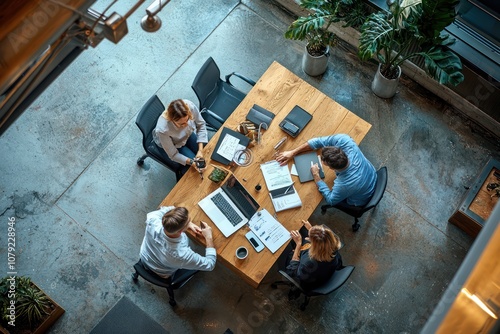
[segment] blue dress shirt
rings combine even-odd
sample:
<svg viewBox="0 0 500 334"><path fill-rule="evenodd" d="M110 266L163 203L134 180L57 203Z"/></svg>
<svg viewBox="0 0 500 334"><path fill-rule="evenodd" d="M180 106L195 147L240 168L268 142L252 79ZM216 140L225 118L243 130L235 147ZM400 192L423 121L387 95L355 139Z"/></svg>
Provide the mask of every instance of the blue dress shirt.
<svg viewBox="0 0 500 334"><path fill-rule="evenodd" d="M335 205L344 200L350 205L359 206L365 205L373 195L377 178L376 170L372 164L365 157L355 142L349 135L341 134L310 139L308 142L309 146L314 150L328 146L333 146L341 148L346 154L350 163L347 168L340 172L336 172L336 178L331 190L323 180L317 182L318 189L325 199L330 205Z"/></svg>

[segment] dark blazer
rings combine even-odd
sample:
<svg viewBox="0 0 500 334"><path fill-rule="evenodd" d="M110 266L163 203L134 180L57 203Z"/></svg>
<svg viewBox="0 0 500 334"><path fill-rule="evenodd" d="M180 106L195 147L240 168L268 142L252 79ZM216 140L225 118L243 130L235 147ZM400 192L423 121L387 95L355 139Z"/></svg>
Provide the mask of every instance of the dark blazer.
<svg viewBox="0 0 500 334"><path fill-rule="evenodd" d="M326 262L318 261L314 260L309 257L309 249L301 251L300 260L298 261L291 260L286 269L287 274L299 280L303 289L311 289L320 285L327 281L334 273L334 272L342 267L342 261L340 253L337 252L332 261Z"/></svg>

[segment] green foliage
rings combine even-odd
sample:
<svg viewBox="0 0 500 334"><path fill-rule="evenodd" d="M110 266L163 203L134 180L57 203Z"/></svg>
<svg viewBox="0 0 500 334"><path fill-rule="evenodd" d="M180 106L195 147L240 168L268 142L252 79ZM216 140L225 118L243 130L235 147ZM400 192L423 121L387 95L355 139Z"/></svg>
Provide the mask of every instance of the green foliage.
<svg viewBox="0 0 500 334"><path fill-rule="evenodd" d="M7 308L9 306L11 298L8 297L9 292L15 292L15 307L16 323L22 323L27 321L31 326L37 323L50 313L52 304L49 298L39 289L32 283L29 277L22 276L15 278L15 289L10 291L10 282L6 276L0 282L0 308L2 312L2 321L6 323L10 320L9 315L10 314Z"/></svg>
<svg viewBox="0 0 500 334"><path fill-rule="evenodd" d="M358 55L363 60L367 60L375 56L382 65L381 72L386 78L393 78L397 76L398 68L405 60L420 56L424 58L426 72L440 83L458 85L464 78L461 72L462 65L459 57L446 47L455 41L442 33L443 29L455 20L455 10L458 0L397 0L390 6L390 10L371 14L362 25Z"/></svg>
<svg viewBox="0 0 500 334"><path fill-rule="evenodd" d="M353 26L360 25L364 20L366 16L366 12L362 0L302 0L300 6L312 12L306 17L300 17L291 24L285 33L285 38L296 40L303 40L307 41L308 52L313 55L318 56L324 54L327 46L333 47L337 44L338 40L337 36L332 32L328 30L331 24L335 22L344 21L346 26Z"/></svg>

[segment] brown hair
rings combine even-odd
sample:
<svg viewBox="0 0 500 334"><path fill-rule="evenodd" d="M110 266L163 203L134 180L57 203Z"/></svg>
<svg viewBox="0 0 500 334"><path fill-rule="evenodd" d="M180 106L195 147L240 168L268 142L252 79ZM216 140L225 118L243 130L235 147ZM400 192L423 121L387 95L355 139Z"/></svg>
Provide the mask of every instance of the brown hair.
<svg viewBox="0 0 500 334"><path fill-rule="evenodd" d="M193 119L193 116L191 110L185 102L181 99L176 99L170 103L167 109L163 112L162 116L168 120L171 121L177 121L182 118L189 116L189 119Z"/></svg>
<svg viewBox="0 0 500 334"><path fill-rule="evenodd" d="M171 210L165 213L162 218L162 223L164 230L168 233L175 233L179 231L184 228L189 221L189 217L188 210L184 207L176 207Z"/></svg>
<svg viewBox="0 0 500 334"><path fill-rule="evenodd" d="M348 160L347 156L343 150L337 147L323 147L321 154L321 158L324 163L331 168L339 170L344 168L348 165Z"/></svg>
<svg viewBox="0 0 500 334"><path fill-rule="evenodd" d="M309 257L314 260L322 262L330 262L334 258L336 253L339 249L341 244L339 237L335 234L328 228L323 225L317 225L312 227L309 231L309 239L311 243L311 247L309 249Z"/></svg>

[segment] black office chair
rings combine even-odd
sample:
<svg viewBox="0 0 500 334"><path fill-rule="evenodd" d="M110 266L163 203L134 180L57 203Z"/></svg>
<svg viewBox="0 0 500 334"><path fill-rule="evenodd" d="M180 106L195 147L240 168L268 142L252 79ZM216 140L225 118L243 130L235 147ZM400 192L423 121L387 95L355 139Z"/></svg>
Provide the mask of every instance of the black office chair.
<svg viewBox="0 0 500 334"><path fill-rule="evenodd" d="M346 204L338 204L333 206L329 205L325 205L321 206L321 213L325 214L326 210L333 207L338 209L344 212L353 217L354 217L355 221L352 227L354 232L358 231L360 226L359 219L364 213L377 206L382 198L386 188L387 182L387 167L381 167L377 172L377 181L374 193L372 197L369 202L365 205L360 207L356 206L350 206Z"/></svg>
<svg viewBox="0 0 500 334"><path fill-rule="evenodd" d="M178 289L184 286L199 270L192 270L178 269L173 276L166 279L159 276L144 266L140 259L134 266L135 271L132 275L132 279L136 284L138 281L138 276L140 276L149 282L155 285L166 288L169 296L169 304L172 306L176 306L176 302L174 296L174 290Z"/></svg>
<svg viewBox="0 0 500 334"><path fill-rule="evenodd" d="M153 95L142 108L136 119L136 123L143 135L143 146L146 153L137 160L138 166L143 166L145 160L148 156L151 158L174 172L176 176L176 180L179 181L182 176L180 170L177 166L174 166L164 150L155 143L153 139L153 130L156 126L159 117L165 109L164 105L156 95Z"/></svg>
<svg viewBox="0 0 500 334"><path fill-rule="evenodd" d="M234 72L226 76L224 82L220 77L220 71L212 57L209 57L197 74L191 86L198 98L199 102L199 107L204 119L211 130L217 131L232 113L244 98L247 95L233 86L230 81L231 76L236 76L253 86L256 85L254 81Z"/></svg>
<svg viewBox="0 0 500 334"><path fill-rule="evenodd" d="M354 266L346 266L334 272L330 279L322 285L318 287L311 290L307 290L301 287L300 283L291 277L285 272L281 270L279 272L287 281L277 281L271 284L271 287L275 289L279 285L286 285L291 288L295 287L299 292L305 296L303 303L299 306L301 310L305 310L308 304L311 296L327 295L333 292L342 286L348 279L352 273L355 268Z"/></svg>

